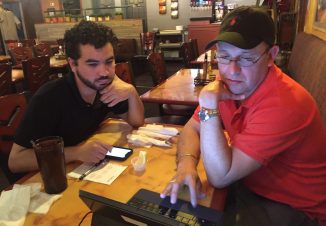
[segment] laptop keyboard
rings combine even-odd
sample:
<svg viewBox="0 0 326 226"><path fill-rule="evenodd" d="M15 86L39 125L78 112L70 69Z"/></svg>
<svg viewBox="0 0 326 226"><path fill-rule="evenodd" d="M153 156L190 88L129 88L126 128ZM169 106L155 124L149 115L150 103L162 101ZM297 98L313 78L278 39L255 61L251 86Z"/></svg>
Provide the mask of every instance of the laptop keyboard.
<svg viewBox="0 0 326 226"><path fill-rule="evenodd" d="M168 207L167 207L153 203L150 202L136 197L133 197L127 204L134 207L150 212L154 214L158 214L165 217L171 218L186 225L193 226L217 226L217 224L201 218L197 218L197 217L187 213Z"/></svg>

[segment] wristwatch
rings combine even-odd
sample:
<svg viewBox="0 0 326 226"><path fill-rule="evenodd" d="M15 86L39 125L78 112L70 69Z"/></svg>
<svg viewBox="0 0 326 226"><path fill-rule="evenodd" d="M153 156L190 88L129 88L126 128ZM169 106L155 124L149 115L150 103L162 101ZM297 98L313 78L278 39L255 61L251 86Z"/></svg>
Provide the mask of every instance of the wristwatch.
<svg viewBox="0 0 326 226"><path fill-rule="evenodd" d="M201 106L199 113L198 111L198 116L200 120L200 121L205 122L214 117L216 117L220 114L219 113L218 109L209 109L202 107Z"/></svg>

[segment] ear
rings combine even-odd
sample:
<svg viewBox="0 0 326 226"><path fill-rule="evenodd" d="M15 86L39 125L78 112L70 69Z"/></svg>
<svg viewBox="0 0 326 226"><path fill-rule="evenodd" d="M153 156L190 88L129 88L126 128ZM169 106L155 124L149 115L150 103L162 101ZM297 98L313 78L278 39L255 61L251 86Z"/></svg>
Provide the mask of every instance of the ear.
<svg viewBox="0 0 326 226"><path fill-rule="evenodd" d="M77 65L75 60L69 57L68 58L68 62L72 71L75 72L76 72L76 67Z"/></svg>
<svg viewBox="0 0 326 226"><path fill-rule="evenodd" d="M272 66L274 63L274 61L279 52L279 46L275 45L271 47L269 51L269 53L270 59L268 63L268 66Z"/></svg>

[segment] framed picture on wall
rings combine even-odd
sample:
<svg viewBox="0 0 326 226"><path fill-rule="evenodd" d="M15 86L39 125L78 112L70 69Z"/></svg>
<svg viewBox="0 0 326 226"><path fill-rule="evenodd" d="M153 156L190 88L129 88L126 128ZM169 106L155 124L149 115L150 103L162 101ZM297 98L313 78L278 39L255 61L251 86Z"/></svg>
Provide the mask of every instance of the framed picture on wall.
<svg viewBox="0 0 326 226"><path fill-rule="evenodd" d="M326 41L326 0L312 0L314 1L309 1L308 4L306 13L307 17L306 18L304 31L308 33L310 33Z"/></svg>
<svg viewBox="0 0 326 226"><path fill-rule="evenodd" d="M172 10L171 13L171 18L173 19L177 19L178 17L178 10Z"/></svg>
<svg viewBox="0 0 326 226"><path fill-rule="evenodd" d="M166 14L166 6L159 6L159 14Z"/></svg>
<svg viewBox="0 0 326 226"><path fill-rule="evenodd" d="M178 8L178 2L171 2L171 10L177 10Z"/></svg>
<svg viewBox="0 0 326 226"><path fill-rule="evenodd" d="M317 2L316 13L314 22L313 26L317 28L324 29L326 29L326 1L324 0L318 0Z"/></svg>
<svg viewBox="0 0 326 226"><path fill-rule="evenodd" d="M166 0L159 0L159 6L166 6Z"/></svg>
<svg viewBox="0 0 326 226"><path fill-rule="evenodd" d="M178 0L171 0L171 6L170 4L171 14L171 18L173 19L177 19L179 15L178 8Z"/></svg>

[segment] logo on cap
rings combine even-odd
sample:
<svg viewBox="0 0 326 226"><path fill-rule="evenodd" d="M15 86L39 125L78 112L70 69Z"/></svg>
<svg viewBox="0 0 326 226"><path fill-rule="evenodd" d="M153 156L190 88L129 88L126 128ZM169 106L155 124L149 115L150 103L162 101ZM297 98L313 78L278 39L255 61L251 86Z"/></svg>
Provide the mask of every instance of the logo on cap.
<svg viewBox="0 0 326 226"><path fill-rule="evenodd" d="M230 22L230 26L231 26L235 25L237 21L237 17L234 17Z"/></svg>

